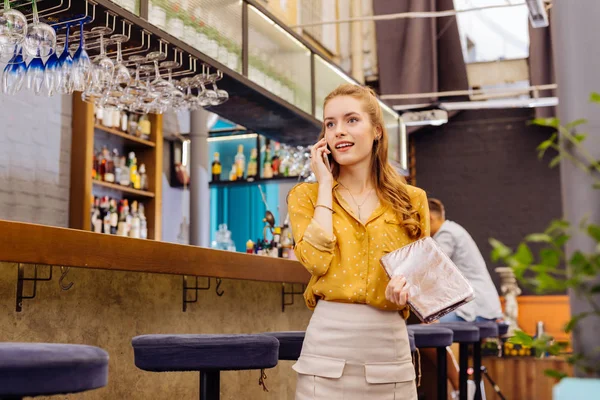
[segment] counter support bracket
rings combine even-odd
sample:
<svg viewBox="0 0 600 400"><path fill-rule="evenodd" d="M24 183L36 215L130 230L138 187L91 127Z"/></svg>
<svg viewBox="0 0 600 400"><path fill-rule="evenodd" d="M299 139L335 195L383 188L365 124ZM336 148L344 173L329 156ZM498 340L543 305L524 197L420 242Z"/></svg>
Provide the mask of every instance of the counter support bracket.
<svg viewBox="0 0 600 400"><path fill-rule="evenodd" d="M299 291L295 291L296 284L292 283L289 291L286 290L286 284L282 282L281 294L281 298L282 312L285 312L285 307L290 306L294 304L294 295L303 295L304 291L305 291L306 285L302 284ZM290 301L286 301L286 295L289 296Z"/></svg>
<svg viewBox="0 0 600 400"><path fill-rule="evenodd" d="M189 277L195 279L193 286L188 286L188 276L184 275L182 285L182 308L183 312L187 312L187 304L196 303L198 302L198 291L203 290L209 290L211 287L211 277L206 278L207 282L205 286L199 286L199 277ZM224 292L220 287L222 283L222 279L219 278L215 278L217 284L215 290L216 293L219 297L223 296ZM188 292L193 292L193 296L188 296Z"/></svg>
<svg viewBox="0 0 600 400"><path fill-rule="evenodd" d="M38 274L38 265L34 265L34 274L32 278L25 277L25 267L22 263L18 263L18 275L17 279L16 302L16 312L21 312L23 300L35 299L37 292L37 282L45 281L49 281L52 279L53 267L48 265L49 271L47 277L40 277ZM33 282L30 295L24 295L24 282L31 281Z"/></svg>

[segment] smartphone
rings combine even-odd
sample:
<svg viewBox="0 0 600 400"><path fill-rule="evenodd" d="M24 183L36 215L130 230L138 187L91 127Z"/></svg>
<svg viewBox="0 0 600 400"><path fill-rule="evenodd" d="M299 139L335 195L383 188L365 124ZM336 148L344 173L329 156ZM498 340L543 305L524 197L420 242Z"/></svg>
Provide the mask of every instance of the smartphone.
<svg viewBox="0 0 600 400"><path fill-rule="evenodd" d="M332 155L331 154L323 153L323 157L325 165L327 166L330 171L332 170L331 163L331 159ZM327 149L329 150L329 145L327 145Z"/></svg>

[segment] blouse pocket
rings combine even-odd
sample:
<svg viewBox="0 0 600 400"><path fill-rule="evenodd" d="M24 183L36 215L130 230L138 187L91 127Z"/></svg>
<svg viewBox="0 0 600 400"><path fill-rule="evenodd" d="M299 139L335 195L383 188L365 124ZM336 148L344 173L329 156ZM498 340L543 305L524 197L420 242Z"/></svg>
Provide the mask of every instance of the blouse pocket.
<svg viewBox="0 0 600 400"><path fill-rule="evenodd" d="M365 364L365 375L368 386L367 392L370 398L374 398L382 400L417 400L417 395L415 383L415 371L411 360L402 362L389 362L369 363Z"/></svg>
<svg viewBox="0 0 600 400"><path fill-rule="evenodd" d="M341 380L346 362L345 360L341 359L306 354L302 354L292 369L298 373L298 377L296 391L296 400L332 400L343 399L343 388Z"/></svg>

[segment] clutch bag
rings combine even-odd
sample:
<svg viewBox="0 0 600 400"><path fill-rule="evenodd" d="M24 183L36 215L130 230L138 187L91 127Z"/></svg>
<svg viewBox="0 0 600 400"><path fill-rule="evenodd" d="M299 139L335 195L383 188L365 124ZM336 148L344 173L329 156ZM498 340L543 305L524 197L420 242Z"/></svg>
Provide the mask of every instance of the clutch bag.
<svg viewBox="0 0 600 400"><path fill-rule="evenodd" d="M456 266L444 252L434 239L430 237L425 237L384 255L379 262L386 271L389 277L401 275L405 277L409 286L408 305L416 316L424 323L431 323L450 312L474 299L474 290Z"/></svg>

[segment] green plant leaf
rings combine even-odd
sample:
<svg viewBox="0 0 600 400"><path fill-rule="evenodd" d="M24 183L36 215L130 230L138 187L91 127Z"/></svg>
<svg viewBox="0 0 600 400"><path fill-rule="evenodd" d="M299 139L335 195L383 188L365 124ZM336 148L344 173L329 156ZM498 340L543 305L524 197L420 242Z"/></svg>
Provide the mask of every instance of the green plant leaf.
<svg viewBox="0 0 600 400"><path fill-rule="evenodd" d="M600 183L594 183L593 188L596 189L600 189Z"/></svg>
<svg viewBox="0 0 600 400"><path fill-rule="evenodd" d="M579 133L581 134L577 134L573 135L573 139L576 143L580 143L587 139L587 134L583 133Z"/></svg>
<svg viewBox="0 0 600 400"><path fill-rule="evenodd" d="M565 245L570 239L571 237L568 235L562 234L564 235L560 235L554 239L554 243L557 247L561 247Z"/></svg>
<svg viewBox="0 0 600 400"><path fill-rule="evenodd" d="M565 126L566 129L570 130L580 125L588 123L588 120L583 118L581 118L568 123Z"/></svg>
<svg viewBox="0 0 600 400"><path fill-rule="evenodd" d="M550 161L549 166L551 168L555 168L560 162L562 158L562 155L560 154L556 156Z"/></svg>
<svg viewBox="0 0 600 400"><path fill-rule="evenodd" d="M600 242L600 227L599 225L591 224L587 226L587 234L596 240L596 242Z"/></svg>
<svg viewBox="0 0 600 400"><path fill-rule="evenodd" d="M503 260L510 256L512 254L512 250L505 245L501 242L496 239L492 238L488 240L493 249L492 252L491 257L494 262L496 261Z"/></svg>
<svg viewBox="0 0 600 400"><path fill-rule="evenodd" d="M549 377L554 378L560 380L566 377L568 377L568 375L563 372L551 369L546 369L545 371L544 369L544 374Z"/></svg>
<svg viewBox="0 0 600 400"><path fill-rule="evenodd" d="M514 255L515 260L519 263L524 265L528 265L532 263L534 260L533 255L529 247L526 243L521 243L518 248L515 254Z"/></svg>
<svg viewBox="0 0 600 400"><path fill-rule="evenodd" d="M516 330L514 333L514 336L508 339L509 342L514 344L518 344L526 346L531 347L533 343L533 338L526 333L520 330Z"/></svg>
<svg viewBox="0 0 600 400"><path fill-rule="evenodd" d="M544 233L534 233L526 236L525 240L529 242L542 243L551 243L553 238L549 235Z"/></svg>
<svg viewBox="0 0 600 400"><path fill-rule="evenodd" d="M599 103L600 103L600 93L594 92L593 91L590 95L590 102Z"/></svg>
<svg viewBox="0 0 600 400"><path fill-rule="evenodd" d="M540 250L541 263L545 266L549 267L553 269L557 267L560 263L560 254L558 250L547 248Z"/></svg>
<svg viewBox="0 0 600 400"><path fill-rule="evenodd" d="M560 120L557 118L536 118L529 122L533 125L543 126L548 127L558 128L560 124Z"/></svg>

